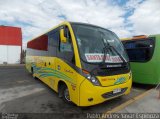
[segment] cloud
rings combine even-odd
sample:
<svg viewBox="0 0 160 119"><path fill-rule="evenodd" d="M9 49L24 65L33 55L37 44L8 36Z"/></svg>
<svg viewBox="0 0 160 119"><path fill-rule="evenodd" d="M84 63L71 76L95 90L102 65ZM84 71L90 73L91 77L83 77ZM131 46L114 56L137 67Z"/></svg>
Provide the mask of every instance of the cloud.
<svg viewBox="0 0 160 119"><path fill-rule="evenodd" d="M116 4L115 1L107 0L81 0L77 1L73 0L29 0L13 0L15 1L6 0L4 1L0 0L0 24L7 25L17 26L22 28L23 36L23 43L25 47L27 42L27 41L35 37L53 27L63 21L66 20L78 22L82 22L89 23L104 27L109 29L115 32L120 37L127 37L135 35L146 34L155 34L160 33L159 25L160 27L160 4L159 0L129 0L126 3L120 0L119 0L119 4Z"/></svg>
<svg viewBox="0 0 160 119"><path fill-rule="evenodd" d="M123 16L124 16L126 12L124 9L117 5L113 5L108 2L105 0L81 0L77 1L73 0L35 0L37 1L31 0L15 0L11 2L10 0L5 0L4 2L0 1L0 22L3 23L3 22L8 23L11 25L16 26L22 27L24 42L25 42L38 35L46 31L61 22L65 20L80 22L84 22L93 24L101 26L107 28L111 29L117 33L120 37L124 36L129 35L129 33L126 28L124 28L125 24L124 20L125 20Z"/></svg>
<svg viewBox="0 0 160 119"><path fill-rule="evenodd" d="M132 15L128 18L128 22L134 26L132 26L132 30L133 30L135 35L148 34L146 35L152 34L156 34L160 33L160 27L159 29L160 23L160 1L158 0L147 0L142 3L138 5L135 5L135 9Z"/></svg>
<svg viewBox="0 0 160 119"><path fill-rule="evenodd" d="M144 2L144 0L129 0L126 4L126 9L133 10L131 9L136 9L140 4Z"/></svg>

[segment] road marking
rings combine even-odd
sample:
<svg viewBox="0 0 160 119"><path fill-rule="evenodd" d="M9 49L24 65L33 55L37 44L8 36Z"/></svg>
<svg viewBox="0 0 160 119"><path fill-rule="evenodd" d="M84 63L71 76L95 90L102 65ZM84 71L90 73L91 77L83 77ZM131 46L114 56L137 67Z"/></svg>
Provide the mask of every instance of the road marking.
<svg viewBox="0 0 160 119"><path fill-rule="evenodd" d="M4 104L0 104L0 109L1 113L2 111L5 107L5 105Z"/></svg>
<svg viewBox="0 0 160 119"><path fill-rule="evenodd" d="M4 89L0 89L0 105L5 102L9 101L22 97L33 94L39 92L43 91L44 90L46 89L39 86L41 85L30 85L28 86L20 86L12 88Z"/></svg>
<svg viewBox="0 0 160 119"><path fill-rule="evenodd" d="M24 83L29 81L26 80L22 80L18 81L15 82L19 83Z"/></svg>
<svg viewBox="0 0 160 119"><path fill-rule="evenodd" d="M129 100L116 107L109 111L102 113L105 114L109 114L117 112L129 105L134 102L142 98L152 91L152 89L151 89L147 91L133 98L132 98Z"/></svg>

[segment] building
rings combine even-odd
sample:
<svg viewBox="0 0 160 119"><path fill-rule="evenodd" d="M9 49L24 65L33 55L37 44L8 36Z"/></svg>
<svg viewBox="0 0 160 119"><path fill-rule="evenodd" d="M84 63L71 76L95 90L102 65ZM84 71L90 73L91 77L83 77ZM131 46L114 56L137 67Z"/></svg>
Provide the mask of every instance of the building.
<svg viewBox="0 0 160 119"><path fill-rule="evenodd" d="M16 64L21 62L21 58L22 46L22 35L21 28L8 26L0 26L0 64Z"/></svg>

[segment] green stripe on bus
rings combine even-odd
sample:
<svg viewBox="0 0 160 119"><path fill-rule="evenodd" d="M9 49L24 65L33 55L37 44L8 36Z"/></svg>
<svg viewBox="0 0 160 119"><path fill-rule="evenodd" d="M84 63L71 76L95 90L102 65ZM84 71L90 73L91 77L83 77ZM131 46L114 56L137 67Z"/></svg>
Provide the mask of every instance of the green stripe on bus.
<svg viewBox="0 0 160 119"><path fill-rule="evenodd" d="M59 78L61 78L72 83L74 82L72 78L71 78L59 71L49 68L44 68L34 67L34 69L35 73L40 74L39 78L47 77L51 76ZM51 72L46 72L49 70Z"/></svg>
<svg viewBox="0 0 160 119"><path fill-rule="evenodd" d="M47 70L48 70L54 73L57 73L62 76L67 78L71 79L71 78L61 72L58 71L53 69L47 68L42 68L37 71L37 72L41 73L41 70L43 72ZM46 72L49 73L51 72Z"/></svg>

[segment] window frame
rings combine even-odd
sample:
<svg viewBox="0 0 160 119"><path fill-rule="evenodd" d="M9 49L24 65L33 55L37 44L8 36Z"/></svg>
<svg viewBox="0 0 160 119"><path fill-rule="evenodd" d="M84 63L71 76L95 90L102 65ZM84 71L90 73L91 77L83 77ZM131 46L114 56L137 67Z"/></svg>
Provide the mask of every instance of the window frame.
<svg viewBox="0 0 160 119"><path fill-rule="evenodd" d="M57 52L57 57L61 58L70 62L74 64L76 64L75 60L75 56L74 51L73 41L70 30L68 26L69 25L63 25L59 27L59 38ZM60 31L63 27L64 30L66 26L67 27L70 34L71 46L73 56L73 60L71 61L70 61L66 58L65 57L67 53L69 53L69 51L67 52L68 51L61 51L60 48L61 41L60 38Z"/></svg>
<svg viewBox="0 0 160 119"><path fill-rule="evenodd" d="M61 51L61 48L60 47L61 47L60 32L61 29L64 29L64 31L65 31L65 27L69 27L67 25L64 25L59 28L59 43L58 43L58 46L59 48L58 49L60 53L64 53L67 52L67 51ZM74 49L73 49L73 42L72 42L72 37L71 37L71 34L69 28L68 28L68 30L70 34L70 40L71 40L71 48L74 54ZM65 32L65 35L66 35L66 32ZM70 52L68 51L68 52ZM68 40L68 39L67 39Z"/></svg>

